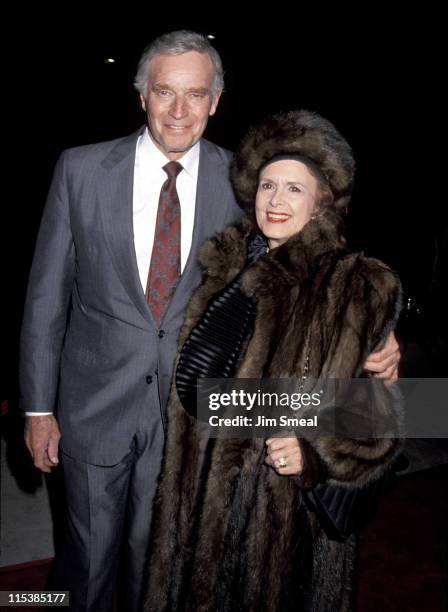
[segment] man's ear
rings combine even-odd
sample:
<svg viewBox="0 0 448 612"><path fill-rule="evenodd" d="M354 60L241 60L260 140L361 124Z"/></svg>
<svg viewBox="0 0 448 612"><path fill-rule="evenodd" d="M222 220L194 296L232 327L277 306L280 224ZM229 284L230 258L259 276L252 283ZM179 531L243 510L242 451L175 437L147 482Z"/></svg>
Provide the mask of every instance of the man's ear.
<svg viewBox="0 0 448 612"><path fill-rule="evenodd" d="M146 111L146 103L145 99L142 94L140 94L140 98L141 104L143 111Z"/></svg>
<svg viewBox="0 0 448 612"><path fill-rule="evenodd" d="M213 116L215 114L220 98L222 94L222 91L215 96L215 97L212 102L212 104L209 112L209 116Z"/></svg>

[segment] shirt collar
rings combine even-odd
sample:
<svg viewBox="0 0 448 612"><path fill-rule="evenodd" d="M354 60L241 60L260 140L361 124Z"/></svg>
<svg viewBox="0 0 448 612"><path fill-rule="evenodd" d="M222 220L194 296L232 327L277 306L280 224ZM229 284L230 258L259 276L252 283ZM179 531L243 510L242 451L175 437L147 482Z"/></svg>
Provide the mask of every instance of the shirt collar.
<svg viewBox="0 0 448 612"><path fill-rule="evenodd" d="M147 126L140 139L139 145L151 163L156 167L163 168L164 165L170 161L164 153L158 149L149 135ZM200 146L200 142L198 142L192 147L178 160L181 164L187 175L192 179L197 180L199 162Z"/></svg>

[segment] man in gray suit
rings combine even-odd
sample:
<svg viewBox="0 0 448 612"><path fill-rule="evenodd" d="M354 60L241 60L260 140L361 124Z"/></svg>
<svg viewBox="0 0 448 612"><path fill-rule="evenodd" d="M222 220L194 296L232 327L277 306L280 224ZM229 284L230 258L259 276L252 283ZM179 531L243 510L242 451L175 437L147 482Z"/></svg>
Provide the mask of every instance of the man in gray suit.
<svg viewBox="0 0 448 612"><path fill-rule="evenodd" d="M65 151L58 161L39 232L28 289L21 340L21 396L26 418L25 438L36 467L47 473L61 461L65 478L67 505L66 541L56 563L54 588L70 590L71 610L111 611L119 558L122 554L127 611L138 609L154 494L162 456L166 405L179 332L188 300L201 278L196 259L201 242L241 216L227 177L231 154L202 138L209 116L215 112L223 87L223 71L219 56L204 36L189 32L174 32L161 37L151 44L140 59L136 82L149 125L129 137ZM180 277L160 318L151 305L151 279L160 245L158 217L166 184L171 180L180 209ZM373 368L390 377L397 360L397 349L391 343L385 353L374 356ZM177 178L167 180L167 162L180 162Z"/></svg>

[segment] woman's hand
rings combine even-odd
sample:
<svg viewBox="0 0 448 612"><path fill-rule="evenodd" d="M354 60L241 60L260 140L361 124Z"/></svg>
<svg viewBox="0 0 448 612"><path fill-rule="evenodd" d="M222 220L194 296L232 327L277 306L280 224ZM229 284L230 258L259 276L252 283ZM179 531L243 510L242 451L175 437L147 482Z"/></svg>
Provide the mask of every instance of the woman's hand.
<svg viewBox="0 0 448 612"><path fill-rule="evenodd" d="M287 433L290 437L274 437L266 440L267 452L265 463L275 469L278 474L283 475L296 475L302 472L303 466L302 454L298 440L293 434Z"/></svg>

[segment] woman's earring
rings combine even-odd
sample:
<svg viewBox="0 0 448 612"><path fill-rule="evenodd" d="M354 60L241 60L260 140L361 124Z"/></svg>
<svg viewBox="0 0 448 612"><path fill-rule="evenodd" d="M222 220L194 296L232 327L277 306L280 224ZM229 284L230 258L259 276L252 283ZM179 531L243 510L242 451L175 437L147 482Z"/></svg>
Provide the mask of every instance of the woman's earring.
<svg viewBox="0 0 448 612"><path fill-rule="evenodd" d="M321 210L321 208L319 208L311 215L310 219L313 220L317 218Z"/></svg>

